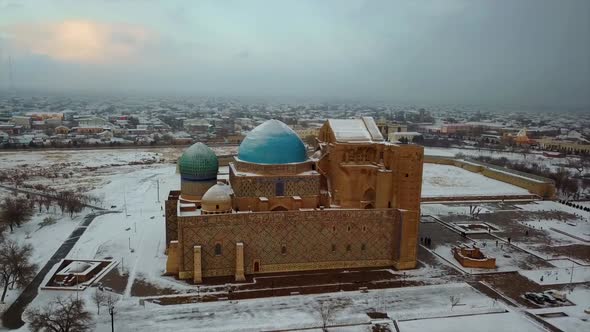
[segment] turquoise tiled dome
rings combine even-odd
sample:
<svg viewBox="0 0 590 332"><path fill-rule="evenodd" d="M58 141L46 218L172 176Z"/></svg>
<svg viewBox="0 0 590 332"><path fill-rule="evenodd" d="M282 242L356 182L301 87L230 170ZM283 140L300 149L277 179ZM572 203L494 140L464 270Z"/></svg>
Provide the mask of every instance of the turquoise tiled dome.
<svg viewBox="0 0 590 332"><path fill-rule="evenodd" d="M255 128L248 134L239 147L238 158L243 161L261 164L282 164L303 162L307 160L306 150L304 144L297 134L283 122L276 120L268 120Z"/></svg>
<svg viewBox="0 0 590 332"><path fill-rule="evenodd" d="M218 171L218 161L217 157L213 151L203 143L195 143L186 150L178 160L178 166L182 179L195 181L216 179Z"/></svg>

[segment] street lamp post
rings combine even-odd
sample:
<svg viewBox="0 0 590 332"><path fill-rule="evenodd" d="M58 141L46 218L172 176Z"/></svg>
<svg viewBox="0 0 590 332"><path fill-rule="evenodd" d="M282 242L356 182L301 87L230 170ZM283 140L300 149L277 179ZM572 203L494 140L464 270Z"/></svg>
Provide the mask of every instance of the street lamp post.
<svg viewBox="0 0 590 332"><path fill-rule="evenodd" d="M115 305L111 304L109 306L109 313L111 317L111 331L114 332L114 306Z"/></svg>

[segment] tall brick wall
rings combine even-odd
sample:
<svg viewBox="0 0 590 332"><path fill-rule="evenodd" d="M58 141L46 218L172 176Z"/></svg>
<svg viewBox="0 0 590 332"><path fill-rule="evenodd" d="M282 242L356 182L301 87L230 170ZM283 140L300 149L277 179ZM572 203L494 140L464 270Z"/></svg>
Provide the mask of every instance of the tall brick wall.
<svg viewBox="0 0 590 332"><path fill-rule="evenodd" d="M165 227L166 245L167 249L171 241L178 240L177 221L177 209L178 197L180 193L179 191L171 191L168 198L165 202Z"/></svg>
<svg viewBox="0 0 590 332"><path fill-rule="evenodd" d="M397 240L400 236L399 211L394 209L374 209L370 210L327 210L268 212L187 217L179 217L180 278L191 278L193 270L193 247L201 245L203 277L235 275L236 265L236 243L242 242L244 247L244 269L246 274L254 274L254 261L258 259L260 266L259 273L340 268L387 266L395 265L395 258L399 256ZM217 256L215 252L215 244L221 244L222 254Z"/></svg>

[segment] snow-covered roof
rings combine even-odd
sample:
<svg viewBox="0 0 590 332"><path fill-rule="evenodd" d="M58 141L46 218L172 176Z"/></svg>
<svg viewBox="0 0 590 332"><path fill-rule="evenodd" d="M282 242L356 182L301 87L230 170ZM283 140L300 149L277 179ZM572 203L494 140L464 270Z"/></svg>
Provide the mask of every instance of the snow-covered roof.
<svg viewBox="0 0 590 332"><path fill-rule="evenodd" d="M329 119L328 122L335 136L337 142L351 142L384 141L383 137L372 117L364 117L360 119Z"/></svg>

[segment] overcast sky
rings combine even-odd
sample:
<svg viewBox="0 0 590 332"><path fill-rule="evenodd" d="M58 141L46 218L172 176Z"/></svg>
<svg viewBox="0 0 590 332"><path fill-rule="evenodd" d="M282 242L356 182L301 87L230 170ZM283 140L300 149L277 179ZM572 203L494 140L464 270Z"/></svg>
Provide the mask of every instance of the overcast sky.
<svg viewBox="0 0 590 332"><path fill-rule="evenodd" d="M206 94L236 96L286 96L343 97L365 99L382 99L402 102L546 105L590 105L590 0L408 0L404 1L320 0L267 1L241 0L183 1L167 0L0 0L0 84L8 87L7 60L11 56L14 85L19 88L48 88L60 90L137 91L201 95Z"/></svg>

